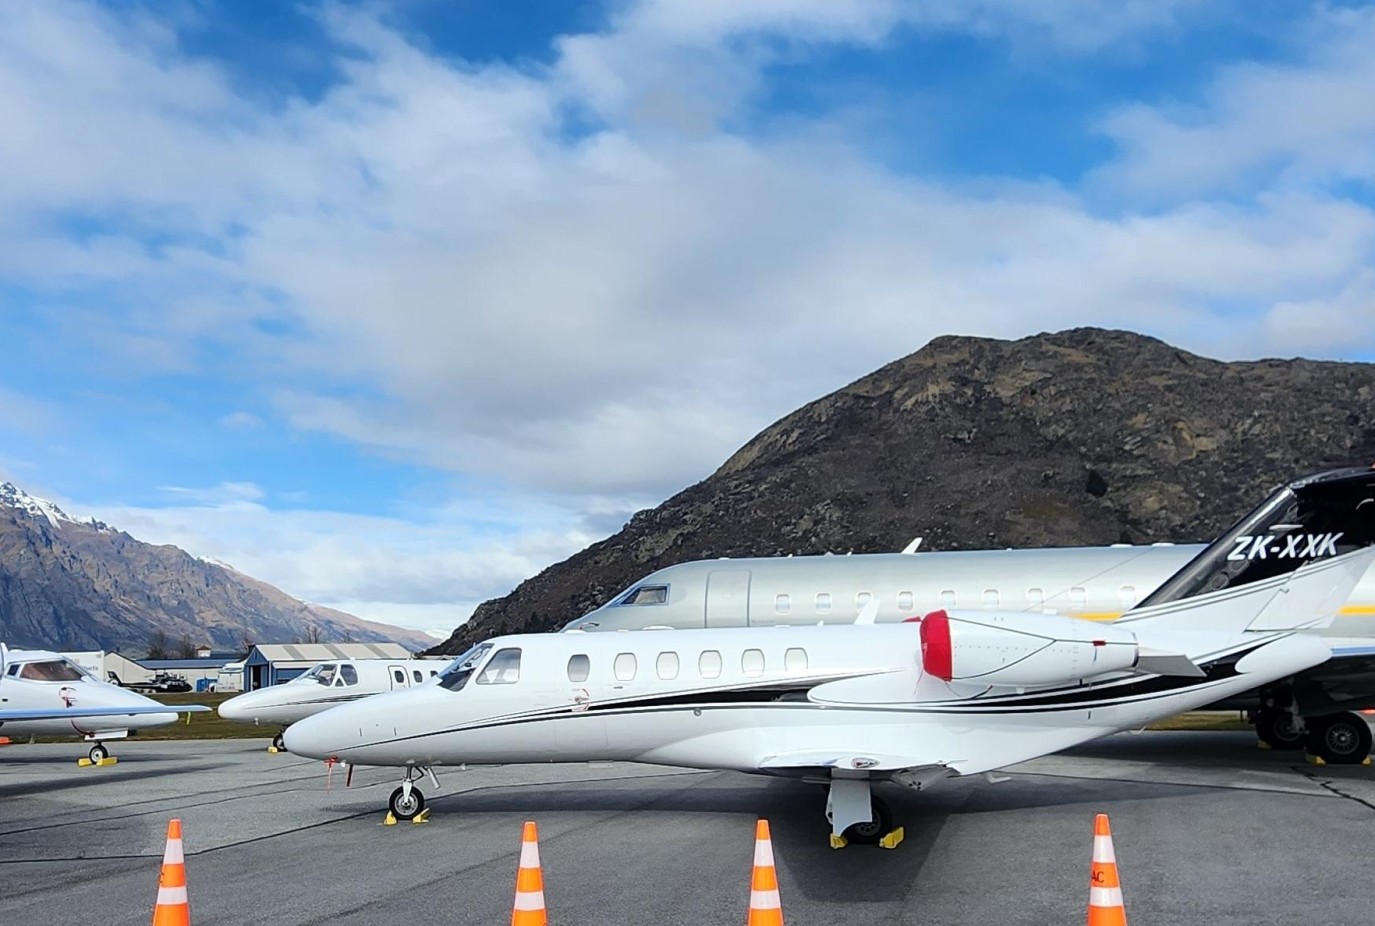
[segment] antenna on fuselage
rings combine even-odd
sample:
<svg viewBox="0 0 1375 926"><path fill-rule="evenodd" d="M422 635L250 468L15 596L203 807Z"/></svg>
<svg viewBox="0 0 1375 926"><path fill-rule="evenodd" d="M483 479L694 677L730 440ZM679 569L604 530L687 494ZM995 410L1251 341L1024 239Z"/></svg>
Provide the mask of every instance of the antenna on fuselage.
<svg viewBox="0 0 1375 926"><path fill-rule="evenodd" d="M915 554L922 543L924 538L921 536L917 536L904 547L901 551L902 554Z"/></svg>

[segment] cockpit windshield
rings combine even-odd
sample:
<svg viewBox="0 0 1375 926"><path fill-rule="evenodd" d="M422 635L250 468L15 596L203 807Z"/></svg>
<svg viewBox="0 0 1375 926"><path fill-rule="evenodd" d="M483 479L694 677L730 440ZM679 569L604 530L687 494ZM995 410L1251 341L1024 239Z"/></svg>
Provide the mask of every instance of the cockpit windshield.
<svg viewBox="0 0 1375 926"><path fill-rule="evenodd" d="M334 684L338 668L335 663L324 663L314 666L298 677L298 681L311 682L326 686Z"/></svg>
<svg viewBox="0 0 1375 926"><path fill-rule="evenodd" d="M637 606L666 604L668 596L668 585L646 585L633 588L616 603L622 606L628 605Z"/></svg>
<svg viewBox="0 0 1375 926"><path fill-rule="evenodd" d="M486 655L491 651L493 644L484 642L476 645L452 661L439 676L441 687L454 691L462 689Z"/></svg>
<svg viewBox="0 0 1375 926"><path fill-rule="evenodd" d="M87 675L76 665L66 660L50 660L24 664L18 673L18 678L41 681L60 682L78 681Z"/></svg>

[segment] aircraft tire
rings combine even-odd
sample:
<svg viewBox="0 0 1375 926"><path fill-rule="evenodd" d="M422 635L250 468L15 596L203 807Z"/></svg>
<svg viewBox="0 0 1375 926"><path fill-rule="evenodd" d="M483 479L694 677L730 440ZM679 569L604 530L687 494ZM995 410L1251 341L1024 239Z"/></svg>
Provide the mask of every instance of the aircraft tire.
<svg viewBox="0 0 1375 926"><path fill-rule="evenodd" d="M280 752L286 752L288 751L285 745L283 734L280 732L275 734L272 741L272 746Z"/></svg>
<svg viewBox="0 0 1375 926"><path fill-rule="evenodd" d="M425 808L425 800L423 794L418 788L412 787L409 800L405 799L403 788L398 786L391 794L389 802L389 808L392 814L399 820L411 820Z"/></svg>
<svg viewBox="0 0 1375 926"><path fill-rule="evenodd" d="M1369 726L1361 715L1351 712L1345 712L1314 719L1311 724L1306 746L1310 754L1320 757L1329 764L1360 764L1370 753L1372 746L1372 734Z"/></svg>
<svg viewBox="0 0 1375 926"><path fill-rule="evenodd" d="M1257 712L1255 720L1257 738L1275 750L1296 750L1304 747L1306 738L1304 733L1299 729L1291 712L1282 710L1262 710Z"/></svg>
<svg viewBox="0 0 1375 926"><path fill-rule="evenodd" d="M868 823L853 824L844 831L843 835L851 844L877 845L880 839L893 829L893 818L892 813L886 802L874 795L871 799L872 818Z"/></svg>
<svg viewBox="0 0 1375 926"><path fill-rule="evenodd" d="M88 757L92 763L97 763L108 757L108 749L98 742L89 749Z"/></svg>

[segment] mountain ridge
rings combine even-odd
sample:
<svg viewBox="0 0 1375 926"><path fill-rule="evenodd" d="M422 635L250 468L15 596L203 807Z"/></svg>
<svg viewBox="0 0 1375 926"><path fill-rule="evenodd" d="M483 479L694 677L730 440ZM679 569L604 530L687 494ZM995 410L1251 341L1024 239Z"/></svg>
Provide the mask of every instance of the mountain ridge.
<svg viewBox="0 0 1375 926"><path fill-rule="evenodd" d="M94 518L73 518L56 505L6 482L0 484L0 639L11 645L69 650L98 649L144 652L159 632L171 645L182 639L224 650L245 650L250 643L298 642L317 634L322 641L399 642L418 650L434 642L423 633L363 619L337 610L299 600L228 565L197 558L175 546L149 544Z"/></svg>
<svg viewBox="0 0 1375 926"><path fill-rule="evenodd" d="M506 596L481 603L470 620L430 652L452 653L495 633L556 629L657 568L690 559L838 552L896 551L920 534L925 550L1209 540L1270 486L1303 472L1375 459L1375 365L1299 359L1226 362L1196 355L1149 336L1097 328L1078 328L1011 340L948 335L782 417L735 451L711 476L631 518L620 531L527 580Z"/></svg>

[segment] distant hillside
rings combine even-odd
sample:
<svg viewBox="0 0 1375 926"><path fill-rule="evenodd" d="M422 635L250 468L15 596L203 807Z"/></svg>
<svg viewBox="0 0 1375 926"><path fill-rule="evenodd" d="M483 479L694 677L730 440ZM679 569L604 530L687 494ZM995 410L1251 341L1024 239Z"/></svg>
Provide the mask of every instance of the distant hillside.
<svg viewBox="0 0 1375 926"><path fill-rule="evenodd" d="M633 518L621 532L534 576L505 597L487 602L435 652L453 652L494 633L557 628L656 568L694 558L796 553L896 551L921 534L925 550L1207 540L1279 480L1330 464L1369 464L1375 457L1375 365L1291 360L1227 363L1206 359L1138 334L1085 328L1011 341L947 336L775 422L737 452L711 477Z"/></svg>
<svg viewBox="0 0 1375 926"><path fill-rule="evenodd" d="M361 619L339 611L302 602L273 587L227 567L198 560L174 546L151 546L98 521L72 519L50 502L26 494L10 483L0 483L0 640L14 647L37 647L70 650L103 649L142 653L159 630L173 646L182 639L224 650L240 649L247 640L258 643L303 641L314 631L322 641L396 641L418 649L434 642L423 634Z"/></svg>

